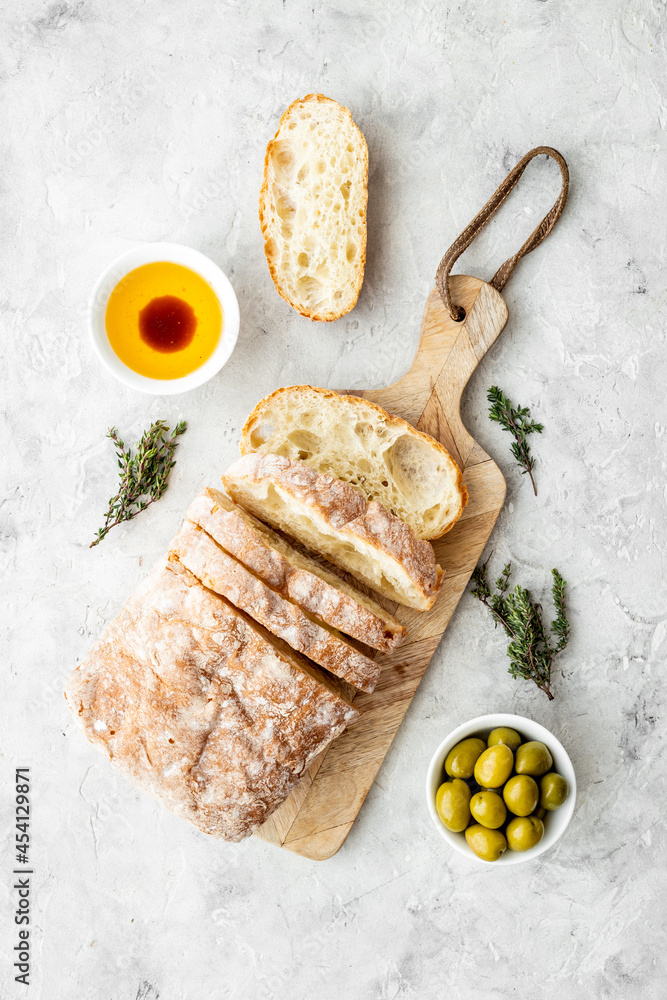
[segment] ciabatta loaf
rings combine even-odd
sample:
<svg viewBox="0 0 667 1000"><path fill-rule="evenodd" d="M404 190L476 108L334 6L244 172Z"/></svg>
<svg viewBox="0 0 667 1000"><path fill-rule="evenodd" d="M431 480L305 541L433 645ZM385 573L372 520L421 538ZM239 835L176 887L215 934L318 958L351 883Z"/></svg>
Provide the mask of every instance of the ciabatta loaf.
<svg viewBox="0 0 667 1000"><path fill-rule="evenodd" d="M310 94L291 105L282 116L275 137L268 143L259 206L259 214L269 269L277 291L298 312L313 320L331 321L340 318L355 306L363 280L366 246L366 218L368 163L367 144L348 109L320 94Z"/></svg>
<svg viewBox="0 0 667 1000"><path fill-rule="evenodd" d="M279 593L300 605L305 611L344 633L380 651L387 652L397 647L407 632L396 618L370 597L312 559L302 554L279 535L240 507L219 490L207 487L192 503L186 513L187 519L200 526L223 548Z"/></svg>
<svg viewBox="0 0 667 1000"><path fill-rule="evenodd" d="M370 500L377 500L407 523L420 538L435 539L450 530L460 516L467 501L467 494L458 465L446 450L430 436L416 430L404 420L390 415L377 405L360 397L341 395L331 391L306 385L279 389L258 403L250 415L243 429L240 448L243 455L253 452L276 454L306 463L319 472L328 473L358 488Z"/></svg>
<svg viewBox="0 0 667 1000"><path fill-rule="evenodd" d="M322 671L275 644L269 635L217 595L210 592L177 564L176 571L161 567L145 580L69 679L65 694L78 725L119 771L171 810L209 835L236 842L251 834L284 799L320 751L359 714Z"/></svg>
<svg viewBox="0 0 667 1000"><path fill-rule="evenodd" d="M427 611L435 602L442 575L431 545L417 537L407 525L375 501L368 503L355 488L331 476L320 474L307 465L280 456L251 454L243 457L233 464L222 478L226 489L232 498L250 511L330 560L383 595L402 604Z"/></svg>
<svg viewBox="0 0 667 1000"><path fill-rule="evenodd" d="M170 544L169 551L206 587L230 601L233 605L253 618L273 634L336 676L367 692L373 692L380 673L380 665L356 648L339 632L316 620L296 605L269 586L223 549L199 526L186 521Z"/></svg>

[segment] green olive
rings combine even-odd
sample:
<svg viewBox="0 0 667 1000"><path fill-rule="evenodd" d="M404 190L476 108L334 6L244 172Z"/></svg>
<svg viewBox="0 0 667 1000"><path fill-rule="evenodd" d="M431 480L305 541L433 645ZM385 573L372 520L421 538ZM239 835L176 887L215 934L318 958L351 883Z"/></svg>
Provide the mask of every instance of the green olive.
<svg viewBox="0 0 667 1000"><path fill-rule="evenodd" d="M471 818L469 803L471 796L471 792L467 784L462 780L457 778L452 781L445 782L439 788L436 794L436 807L441 820L447 829L458 834L465 830Z"/></svg>
<svg viewBox="0 0 667 1000"><path fill-rule="evenodd" d="M514 753L522 743L522 738L516 730L506 727L500 727L493 730L489 735L487 743L489 747L499 744L506 744Z"/></svg>
<svg viewBox="0 0 667 1000"><path fill-rule="evenodd" d="M525 774L537 777L545 774L551 768L553 761L551 754L544 743L537 741L531 741L521 745L516 753L516 761L515 766L518 774Z"/></svg>
<svg viewBox="0 0 667 1000"><path fill-rule="evenodd" d="M512 851L521 852L531 849L539 844L544 834L544 823L534 815L525 817L517 817L508 824L506 834L508 846Z"/></svg>
<svg viewBox="0 0 667 1000"><path fill-rule="evenodd" d="M483 790L473 795L470 804L470 812L477 823L489 829L497 829L503 824L506 818L507 811L502 798L498 793L492 790Z"/></svg>
<svg viewBox="0 0 667 1000"><path fill-rule="evenodd" d="M540 820L544 820L547 810L543 807L539 806L534 812L534 816Z"/></svg>
<svg viewBox="0 0 667 1000"><path fill-rule="evenodd" d="M508 844L505 836L500 830L489 829L477 824L469 827L465 832L465 837L468 844L473 853L483 860L492 862L498 860L507 848Z"/></svg>
<svg viewBox="0 0 667 1000"><path fill-rule="evenodd" d="M568 796L568 786L566 780L559 774L555 772L549 772L542 777L540 783L540 797L539 802L541 807L548 811L553 811L559 808Z"/></svg>
<svg viewBox="0 0 667 1000"><path fill-rule="evenodd" d="M514 756L510 748L504 744L498 744L484 750L475 763L474 774L475 779L484 789L492 789L497 788L504 784L511 774L514 761Z"/></svg>
<svg viewBox="0 0 667 1000"><path fill-rule="evenodd" d="M480 755L486 748L485 742L478 738L468 738L455 745L449 752L445 761L445 770L448 776L458 778L468 779L473 777L475 764Z"/></svg>
<svg viewBox="0 0 667 1000"><path fill-rule="evenodd" d="M539 791L537 783L532 777L524 774L518 774L508 780L503 789L503 798L507 807L515 816L524 817L528 816L537 808L539 797Z"/></svg>

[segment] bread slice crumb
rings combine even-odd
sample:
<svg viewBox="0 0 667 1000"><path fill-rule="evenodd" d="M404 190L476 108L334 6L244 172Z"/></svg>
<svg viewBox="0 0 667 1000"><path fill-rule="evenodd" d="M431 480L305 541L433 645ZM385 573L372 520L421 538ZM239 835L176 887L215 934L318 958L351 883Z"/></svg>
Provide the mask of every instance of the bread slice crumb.
<svg viewBox="0 0 667 1000"><path fill-rule="evenodd" d="M275 137L268 143L259 206L259 214L268 266L277 291L298 312L312 320L329 322L345 315L356 305L363 280L366 250L366 225L368 150L364 137L347 108L321 94L311 94L291 104L282 116Z"/></svg>

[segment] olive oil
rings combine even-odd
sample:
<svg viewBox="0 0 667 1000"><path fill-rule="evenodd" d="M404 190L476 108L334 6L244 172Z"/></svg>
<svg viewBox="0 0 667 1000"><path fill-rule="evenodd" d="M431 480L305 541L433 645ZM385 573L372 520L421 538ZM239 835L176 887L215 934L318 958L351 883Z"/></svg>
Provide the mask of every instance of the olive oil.
<svg viewBox="0 0 667 1000"><path fill-rule="evenodd" d="M122 278L111 293L106 309L105 324L110 345L122 362L137 373L154 379L173 379L181 377L199 368L213 353L223 333L223 310L211 286L197 273L181 265L165 261L151 263L135 269Z"/></svg>

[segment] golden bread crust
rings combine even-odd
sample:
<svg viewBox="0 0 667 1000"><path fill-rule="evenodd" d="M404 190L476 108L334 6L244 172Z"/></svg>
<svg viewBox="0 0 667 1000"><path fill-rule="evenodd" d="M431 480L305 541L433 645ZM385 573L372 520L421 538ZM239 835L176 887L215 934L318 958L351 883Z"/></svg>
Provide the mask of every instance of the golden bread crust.
<svg viewBox="0 0 667 1000"><path fill-rule="evenodd" d="M186 571L160 566L142 583L67 682L66 697L75 719L86 735L124 775L170 810L210 835L237 842L252 833L287 796L317 754L359 714L320 673L274 647L267 635L219 596L208 591Z"/></svg>
<svg viewBox="0 0 667 1000"><path fill-rule="evenodd" d="M372 426L378 438L403 438L431 451L433 463L440 468L443 490L441 508L428 526L423 523L423 510L416 501L413 511L398 510L392 501L391 490L396 487L389 469L367 451L358 454L374 465L370 491L359 470L360 463L350 454L337 455L335 451L336 437L332 431L331 442L323 434L319 434L321 452L301 459L318 471L326 471L353 484L369 499L377 499L391 511L406 521L421 538L433 540L447 533L459 519L468 501L468 495L459 466L443 446L431 436L416 429L406 421L390 414L377 404L362 397L337 393L331 390L307 385L281 387L258 402L247 419L242 430L240 448L242 456L253 452L281 454L292 459L299 450L298 445L291 445L287 436L290 431L304 431L308 438L308 428L301 427L299 407L320 410L321 423L332 426L344 417L350 423L356 420ZM263 428L272 421L284 423L267 435ZM383 480L388 482L387 488L382 487Z"/></svg>
<svg viewBox="0 0 667 1000"><path fill-rule="evenodd" d="M294 548L284 539L237 505L219 490L207 488L191 503L185 517L201 527L222 547L278 592L330 626L382 652L389 652L401 643L406 633L405 627L379 604L346 581Z"/></svg>
<svg viewBox="0 0 667 1000"><path fill-rule="evenodd" d="M388 597L410 606L428 610L435 602L443 571L437 566L432 546L416 536L410 527L375 501L369 503L356 489L332 476L318 473L308 465L275 455L252 453L237 460L222 478L228 493L245 507L327 557ZM287 504L293 516L288 520L276 521L269 499L271 491L281 504ZM389 583L380 573L380 566L396 577L398 588L389 593ZM333 541L328 548L327 537Z"/></svg>
<svg viewBox="0 0 667 1000"><path fill-rule="evenodd" d="M381 669L380 665L356 648L338 632L309 617L298 605L287 599L252 573L240 562L218 545L204 529L186 520L170 544L169 550L204 586L220 595L258 622L274 635L336 676L368 693L374 690Z"/></svg>

